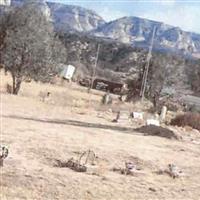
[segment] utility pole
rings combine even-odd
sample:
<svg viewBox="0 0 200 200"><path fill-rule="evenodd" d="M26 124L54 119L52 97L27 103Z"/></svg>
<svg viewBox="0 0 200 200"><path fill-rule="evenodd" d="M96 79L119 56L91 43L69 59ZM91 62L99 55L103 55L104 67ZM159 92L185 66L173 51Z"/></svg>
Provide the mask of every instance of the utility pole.
<svg viewBox="0 0 200 200"><path fill-rule="evenodd" d="M100 44L98 44L98 46L96 56L95 62L94 66L93 71L91 82L91 84L89 86L88 92L90 92L90 91L93 87L94 82L96 73L96 70L98 61L100 46Z"/></svg>
<svg viewBox="0 0 200 200"><path fill-rule="evenodd" d="M144 96L146 89L147 79L149 71L150 59L151 61L152 53L153 45L156 29L156 27L154 27L153 31L152 40L150 45L149 50L147 57L147 63L145 67L145 71L144 71L142 83L141 88L140 95L142 99L142 101L144 100Z"/></svg>

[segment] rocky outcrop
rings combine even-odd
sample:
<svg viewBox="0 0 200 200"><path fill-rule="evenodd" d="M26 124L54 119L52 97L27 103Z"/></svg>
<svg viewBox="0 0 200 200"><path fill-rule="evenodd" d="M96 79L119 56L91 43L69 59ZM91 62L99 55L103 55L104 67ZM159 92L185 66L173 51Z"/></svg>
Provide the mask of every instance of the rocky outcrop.
<svg viewBox="0 0 200 200"><path fill-rule="evenodd" d="M104 24L105 22L98 14L91 10L86 9L78 6L75 6L58 3L53 3L43 0L38 0L38 4L41 5L42 8L46 14L46 15L51 16L53 22L56 30L59 31L65 32L70 31L74 32L76 31L81 32L85 32L90 31ZM21 6L25 0L12 0L12 5L15 6ZM46 4L45 6L43 5Z"/></svg>
<svg viewBox="0 0 200 200"><path fill-rule="evenodd" d="M107 23L93 31L90 33L99 37L105 37L114 39L126 43L134 45L132 46L149 47L149 46L153 33L154 26L156 30L154 44L154 49L162 51L170 51L180 53L187 55L195 56L197 57L200 53L200 35L194 33L186 32L177 27L170 26L163 23L149 20L135 17L123 17L125 18L118 19L114 21Z"/></svg>
<svg viewBox="0 0 200 200"><path fill-rule="evenodd" d="M55 26L57 30L66 31L75 31L84 32L89 31L95 29L101 25L105 23L105 21L98 15L93 11L77 6L67 5L55 3L48 3L48 5L51 11Z"/></svg>
<svg viewBox="0 0 200 200"><path fill-rule="evenodd" d="M129 44L135 47L149 48L154 28L156 28L156 31L154 43L154 50L165 52L171 52L183 55L190 57L200 58L200 34L186 32L177 27L175 27L159 22L141 18L135 17L125 17L106 23L98 14L91 10L86 9L81 7L57 3L51 3L47 1L43 0L38 0L40 6L48 18L52 17L51 18L54 24L55 30L65 32L75 32L88 33L88 32L92 35L106 38ZM25 0L12 0L12 5L16 6L20 6Z"/></svg>
<svg viewBox="0 0 200 200"><path fill-rule="evenodd" d="M0 5L6 6L10 6L11 4L11 0L0 0Z"/></svg>
<svg viewBox="0 0 200 200"><path fill-rule="evenodd" d="M22 0L12 0L11 4L13 8L14 7L18 7L22 6L24 2L31 4L35 4L38 8L39 9L40 9L49 21L52 21L50 8L48 6L45 0L26 0L28 1Z"/></svg>

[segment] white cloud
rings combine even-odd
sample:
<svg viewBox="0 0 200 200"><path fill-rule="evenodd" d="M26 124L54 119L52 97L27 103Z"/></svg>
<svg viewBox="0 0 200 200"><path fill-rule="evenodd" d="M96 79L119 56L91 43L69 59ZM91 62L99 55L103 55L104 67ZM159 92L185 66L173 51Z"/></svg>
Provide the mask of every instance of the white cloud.
<svg viewBox="0 0 200 200"><path fill-rule="evenodd" d="M192 6L180 6L180 5L176 7L173 7L173 9L166 9L165 12L161 11L147 12L144 14L140 15L140 17L146 18L158 21L161 21L170 25L177 26L187 31L193 31L200 32L200 26L199 22L200 16L199 8Z"/></svg>

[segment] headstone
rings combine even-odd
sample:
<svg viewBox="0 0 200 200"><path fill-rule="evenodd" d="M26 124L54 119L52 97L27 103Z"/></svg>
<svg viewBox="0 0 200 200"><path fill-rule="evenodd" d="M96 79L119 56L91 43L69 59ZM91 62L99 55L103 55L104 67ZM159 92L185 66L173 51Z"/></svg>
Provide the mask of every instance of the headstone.
<svg viewBox="0 0 200 200"><path fill-rule="evenodd" d="M147 119L146 123L147 125L151 125L160 126L160 124L159 120L153 119Z"/></svg>
<svg viewBox="0 0 200 200"><path fill-rule="evenodd" d="M165 106L163 106L161 111L160 118L160 122L164 122L166 118L167 111L167 107Z"/></svg>
<svg viewBox="0 0 200 200"><path fill-rule="evenodd" d="M121 123L128 122L130 117L130 113L127 111L120 111L118 114L118 120L117 121Z"/></svg>
<svg viewBox="0 0 200 200"><path fill-rule="evenodd" d="M106 93L102 98L102 102L104 105L111 104L112 104L112 98L110 94L111 93Z"/></svg>
<svg viewBox="0 0 200 200"><path fill-rule="evenodd" d="M136 119L143 120L143 113L139 112L133 112L133 118Z"/></svg>

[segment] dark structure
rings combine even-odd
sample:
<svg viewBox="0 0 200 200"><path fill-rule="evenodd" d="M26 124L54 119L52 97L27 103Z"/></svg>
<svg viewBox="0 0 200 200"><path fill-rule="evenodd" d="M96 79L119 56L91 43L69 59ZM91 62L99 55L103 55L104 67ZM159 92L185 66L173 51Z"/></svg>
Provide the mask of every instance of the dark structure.
<svg viewBox="0 0 200 200"><path fill-rule="evenodd" d="M123 84L121 83L112 82L107 80L99 79L95 79L93 83L93 84L92 88L95 89L104 91L108 91L111 92L109 93L120 94L123 87Z"/></svg>

